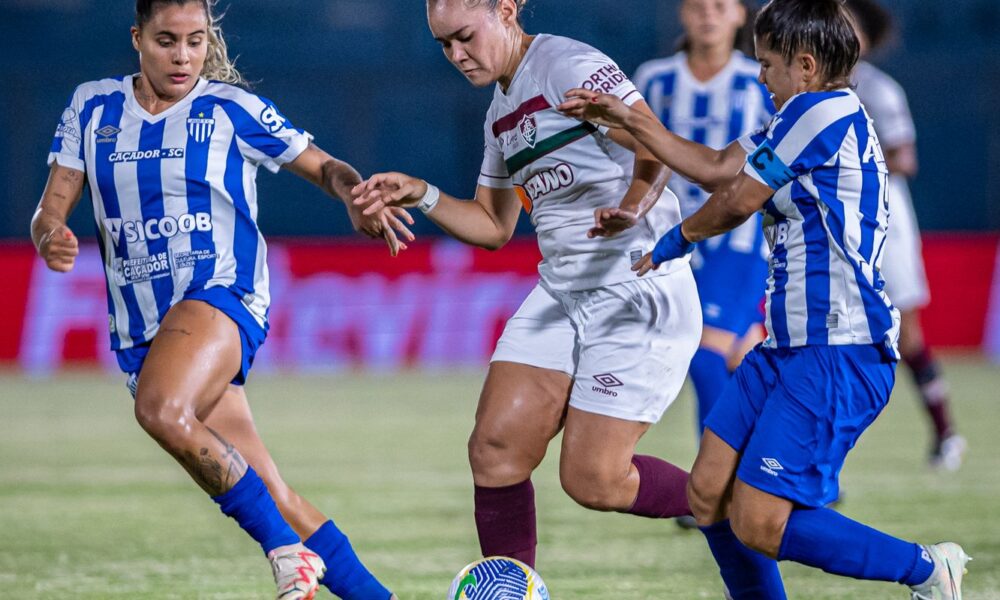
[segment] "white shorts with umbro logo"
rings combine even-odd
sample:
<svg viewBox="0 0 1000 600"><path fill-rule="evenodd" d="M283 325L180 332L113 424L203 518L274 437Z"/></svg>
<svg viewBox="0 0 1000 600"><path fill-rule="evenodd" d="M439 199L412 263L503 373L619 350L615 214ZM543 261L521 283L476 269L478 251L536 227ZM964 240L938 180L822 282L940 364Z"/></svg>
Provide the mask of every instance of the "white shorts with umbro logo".
<svg viewBox="0 0 1000 600"><path fill-rule="evenodd" d="M541 281L507 323L491 362L507 361L564 372L575 378L569 405L584 411L631 421L656 423L676 398L684 382L691 360L699 345L702 331L702 315L695 282L687 263L670 273L582 291L553 292Z"/></svg>

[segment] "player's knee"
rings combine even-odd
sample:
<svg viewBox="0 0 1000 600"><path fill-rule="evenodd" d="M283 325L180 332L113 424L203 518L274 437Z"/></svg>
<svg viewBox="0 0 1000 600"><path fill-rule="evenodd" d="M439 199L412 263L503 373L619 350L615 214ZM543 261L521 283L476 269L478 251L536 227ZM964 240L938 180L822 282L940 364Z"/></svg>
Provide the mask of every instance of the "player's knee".
<svg viewBox="0 0 1000 600"><path fill-rule="evenodd" d="M537 463L532 464L531 460L502 435L494 432L484 432L477 428L472 434L468 442L468 453L470 465L474 476L477 482L483 482L489 485L505 485L508 479L516 483L529 477Z"/></svg>
<svg viewBox="0 0 1000 600"><path fill-rule="evenodd" d="M785 519L779 515L759 510L748 510L737 505L731 508L731 526L734 533L741 543L753 550L771 557L775 558L779 551L785 527Z"/></svg>
<svg viewBox="0 0 1000 600"><path fill-rule="evenodd" d="M135 417L140 426L152 437L158 441L169 446L180 445L190 428L190 420L195 418L193 414L185 410L177 403L161 395L140 390L136 397L134 408Z"/></svg>
<svg viewBox="0 0 1000 600"><path fill-rule="evenodd" d="M582 506L592 510L605 511L611 511L622 510L629 507L622 505L621 495L625 474L615 474L593 465L583 465L570 463L561 465L560 470L560 481L563 489L569 497Z"/></svg>
<svg viewBox="0 0 1000 600"><path fill-rule="evenodd" d="M687 486L687 495L690 507L699 525L706 526L716 522L721 518L721 506L725 492L724 488L698 470L693 470L690 475Z"/></svg>

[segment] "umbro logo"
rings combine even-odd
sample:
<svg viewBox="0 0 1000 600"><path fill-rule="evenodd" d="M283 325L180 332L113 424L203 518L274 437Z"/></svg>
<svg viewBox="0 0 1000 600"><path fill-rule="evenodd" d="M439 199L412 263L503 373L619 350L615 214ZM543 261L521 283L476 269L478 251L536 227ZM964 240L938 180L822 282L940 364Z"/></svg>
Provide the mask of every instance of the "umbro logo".
<svg viewBox="0 0 1000 600"><path fill-rule="evenodd" d="M599 385L592 386L592 391L606 396L617 397L618 393L609 388L621 387L625 384L611 373L605 373L592 376Z"/></svg>
<svg viewBox="0 0 1000 600"><path fill-rule="evenodd" d="M117 142L117 134L121 132L120 129L111 125L107 125L95 131L98 136L96 143L112 143Z"/></svg>
<svg viewBox="0 0 1000 600"><path fill-rule="evenodd" d="M784 470L784 468L779 461L773 458L762 458L763 465L760 467L762 471L769 474L773 476L778 476L778 471Z"/></svg>
<svg viewBox="0 0 1000 600"><path fill-rule="evenodd" d="M607 388L615 387L619 387L625 384L616 377L610 373L606 373L604 374L599 374L594 376L594 379L603 386Z"/></svg>

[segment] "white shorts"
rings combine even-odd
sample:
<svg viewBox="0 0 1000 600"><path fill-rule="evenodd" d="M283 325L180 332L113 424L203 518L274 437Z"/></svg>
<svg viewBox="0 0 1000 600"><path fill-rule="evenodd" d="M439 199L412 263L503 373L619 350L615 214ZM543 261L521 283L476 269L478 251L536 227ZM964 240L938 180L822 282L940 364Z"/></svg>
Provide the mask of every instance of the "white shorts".
<svg viewBox="0 0 1000 600"><path fill-rule="evenodd" d="M891 175L889 179L888 192L889 214L889 225L881 267L881 271L886 283L885 291L893 305L902 312L927 306L930 296L921 250L920 235L906 179L898 175Z"/></svg>
<svg viewBox="0 0 1000 600"><path fill-rule="evenodd" d="M671 273L583 291L553 292L541 281L507 323L491 360L519 363L566 373L574 379L569 405L580 410L635 422L656 423L678 395L701 337L702 315L694 278L687 264Z"/></svg>

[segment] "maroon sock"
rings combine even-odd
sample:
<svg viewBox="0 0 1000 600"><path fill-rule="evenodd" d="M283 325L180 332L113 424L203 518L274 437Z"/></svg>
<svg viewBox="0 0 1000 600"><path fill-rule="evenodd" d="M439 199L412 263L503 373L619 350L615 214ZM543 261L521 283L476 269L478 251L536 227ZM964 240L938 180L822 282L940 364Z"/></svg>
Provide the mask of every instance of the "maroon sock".
<svg viewBox="0 0 1000 600"><path fill-rule="evenodd" d="M518 484L499 488L491 488L475 486L475 518L481 549L483 556L504 556L516 559L534 568L537 539L536 530L536 517L533 486L530 479Z"/></svg>
<svg viewBox="0 0 1000 600"><path fill-rule="evenodd" d="M634 455L631 462L637 468L640 480L637 497L631 508L626 511L631 514L653 518L669 518L692 515L687 498L686 490L689 473L672 464L652 456Z"/></svg>
<svg viewBox="0 0 1000 600"><path fill-rule="evenodd" d="M949 407L950 401L947 384L940 372L936 361L931 354L928 348L924 347L919 352L904 358L920 391L922 400L934 427L938 443L952 433L952 426Z"/></svg>

